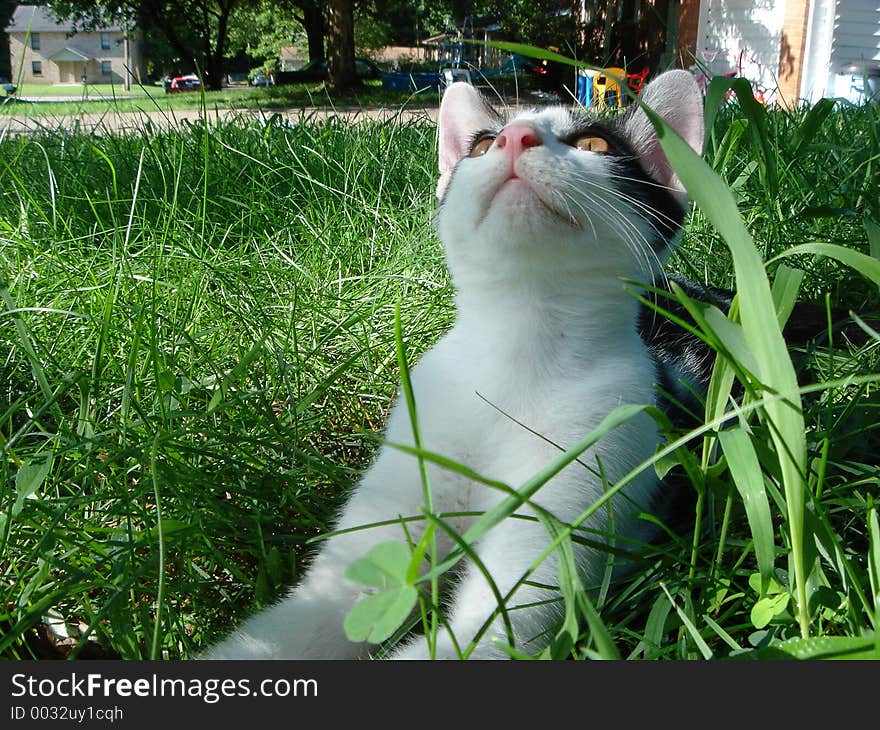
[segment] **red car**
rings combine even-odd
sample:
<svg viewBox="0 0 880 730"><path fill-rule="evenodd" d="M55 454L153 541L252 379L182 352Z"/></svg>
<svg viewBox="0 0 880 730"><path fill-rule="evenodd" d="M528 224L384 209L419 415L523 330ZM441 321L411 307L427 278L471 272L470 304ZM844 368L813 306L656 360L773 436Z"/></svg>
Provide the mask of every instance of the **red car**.
<svg viewBox="0 0 880 730"><path fill-rule="evenodd" d="M172 78L170 83L166 83L165 88L166 93L174 93L186 91L197 91L201 89L201 83L198 77L194 74L190 74Z"/></svg>

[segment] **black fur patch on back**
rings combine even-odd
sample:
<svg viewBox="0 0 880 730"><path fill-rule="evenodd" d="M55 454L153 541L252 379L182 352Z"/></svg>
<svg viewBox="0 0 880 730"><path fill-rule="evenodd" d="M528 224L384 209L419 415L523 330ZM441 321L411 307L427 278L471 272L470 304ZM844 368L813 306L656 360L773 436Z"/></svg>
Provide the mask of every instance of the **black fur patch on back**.
<svg viewBox="0 0 880 730"><path fill-rule="evenodd" d="M644 304L639 310L638 329L655 362L658 388L671 398L660 398L658 403L677 426L691 428L703 422L703 403L715 361L715 351L699 338ZM803 348L811 343L818 345L827 341L829 317L832 330L859 347L871 339L854 323L847 308L834 307L829 311L821 304L810 302L797 302L782 332L789 347ZM654 281L654 289L671 291L670 282L675 282L690 299L701 303L714 305L727 315L733 300L733 291L699 285L679 276L670 274L666 279ZM683 305L673 298L649 291L644 294L649 301L693 326L694 322ZM860 318L875 324L880 318L875 314L863 313ZM803 373L799 372L799 382L805 384ZM734 392L740 392L736 384Z"/></svg>
<svg viewBox="0 0 880 730"><path fill-rule="evenodd" d="M638 326L641 337L648 347L656 366L658 387L672 399L661 399L659 404L675 424L682 427L695 425L702 421L703 406L702 399L706 392L715 360L715 352L699 338L647 305L643 305L639 312ZM692 299L717 306L726 313L731 305L731 292L704 287L674 275L669 275L665 281L654 281L654 288L671 291L668 282L674 282ZM644 295L653 304L669 312L680 320L693 324L691 317L684 306L675 299L650 291Z"/></svg>

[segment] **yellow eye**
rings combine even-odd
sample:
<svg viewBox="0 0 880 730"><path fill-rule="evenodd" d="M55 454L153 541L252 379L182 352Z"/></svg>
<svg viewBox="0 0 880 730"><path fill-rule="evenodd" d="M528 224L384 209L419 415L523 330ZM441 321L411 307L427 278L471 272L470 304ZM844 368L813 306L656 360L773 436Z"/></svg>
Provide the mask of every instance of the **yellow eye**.
<svg viewBox="0 0 880 730"><path fill-rule="evenodd" d="M610 148L608 143L604 138L596 136L586 135L579 138L575 143L575 147L581 150L591 152L608 152Z"/></svg>
<svg viewBox="0 0 880 730"><path fill-rule="evenodd" d="M495 142L495 136L486 136L477 141L471 149L469 156L473 158L485 155Z"/></svg>

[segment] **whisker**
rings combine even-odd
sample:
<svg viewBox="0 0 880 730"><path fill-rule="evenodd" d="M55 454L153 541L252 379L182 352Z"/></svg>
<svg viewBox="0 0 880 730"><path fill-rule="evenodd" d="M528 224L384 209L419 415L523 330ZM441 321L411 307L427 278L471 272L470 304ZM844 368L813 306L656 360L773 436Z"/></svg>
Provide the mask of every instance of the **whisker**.
<svg viewBox="0 0 880 730"><path fill-rule="evenodd" d="M594 181L584 180L588 185L595 188L600 189L609 194L615 199L630 203L635 209L635 214L647 223L661 239L668 239L668 232L660 231L647 216L642 215L640 211L645 211L650 216L659 220L659 216L655 215L655 211L641 201L639 201L612 188L608 188L599 184ZM640 234L652 255L657 262L657 268L662 269L662 265L654 249L641 233ZM627 220L627 224L634 225L632 222Z"/></svg>
<svg viewBox="0 0 880 730"><path fill-rule="evenodd" d="M603 186L592 177L585 176L581 176L575 179L585 184L602 189L613 194L617 198L631 203L636 207L644 211L651 217L660 222L665 222L674 228L680 228L680 222L675 219L648 205L643 201L613 188L608 188ZM663 235L660 231L655 228L658 234Z"/></svg>
<svg viewBox="0 0 880 730"><path fill-rule="evenodd" d="M646 275L653 279L655 272L662 271L662 262L645 235L634 222L624 216L612 214L608 199L589 194L591 188L606 194L613 200L624 200L649 211L649 207L637 200L597 183L593 180L583 179L585 186L578 186L568 180L563 181L562 186L595 207L588 212L582 204L578 204L590 221L592 214L605 221L609 228L621 238L636 260L640 262L639 267ZM636 210L637 215L655 230L659 236L666 238L649 219ZM595 227L591 226L595 234Z"/></svg>
<svg viewBox="0 0 880 730"><path fill-rule="evenodd" d="M598 235L588 210L584 207L583 203L571 195L567 195L564 190L554 189L553 190L554 195L558 194L565 204L567 213L573 218L575 218L571 212L571 203L575 204L583 214L590 226L594 238L596 238Z"/></svg>
<svg viewBox="0 0 880 730"><path fill-rule="evenodd" d="M681 191L677 188L641 178L637 178L615 174L614 177L616 179L634 182L647 186L653 187L664 190L671 193L680 193Z"/></svg>

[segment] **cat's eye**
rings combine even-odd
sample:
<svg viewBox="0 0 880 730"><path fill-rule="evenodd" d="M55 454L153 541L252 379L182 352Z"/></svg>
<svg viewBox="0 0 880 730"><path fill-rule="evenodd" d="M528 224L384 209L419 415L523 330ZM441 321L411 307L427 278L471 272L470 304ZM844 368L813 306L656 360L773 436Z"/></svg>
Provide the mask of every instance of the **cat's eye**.
<svg viewBox="0 0 880 730"><path fill-rule="evenodd" d="M607 140L601 137L593 135L584 135L576 140L574 144L575 147L581 150L591 152L608 152L611 150Z"/></svg>
<svg viewBox="0 0 880 730"><path fill-rule="evenodd" d="M472 147L468 157L479 157L487 153L494 143L495 139L495 136L485 136L476 141Z"/></svg>

